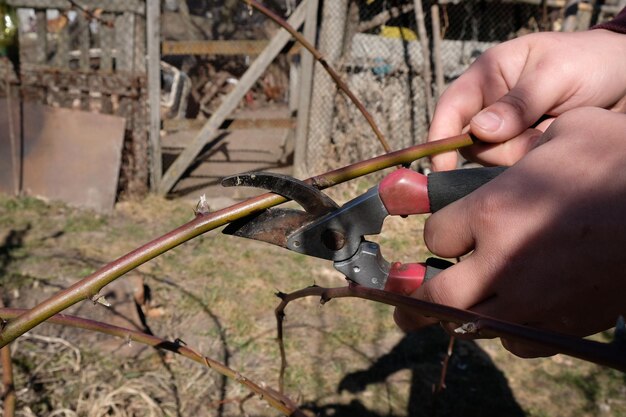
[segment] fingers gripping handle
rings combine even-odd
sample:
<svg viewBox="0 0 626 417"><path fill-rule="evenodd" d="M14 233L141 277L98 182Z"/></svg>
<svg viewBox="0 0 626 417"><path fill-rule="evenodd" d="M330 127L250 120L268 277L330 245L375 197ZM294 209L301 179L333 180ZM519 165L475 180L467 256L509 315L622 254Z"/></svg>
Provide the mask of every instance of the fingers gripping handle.
<svg viewBox="0 0 626 417"><path fill-rule="evenodd" d="M440 172L433 172L428 177L428 198L431 212L433 213L453 202L469 194L481 186L487 183L506 170L506 167L484 167L482 168L460 169L459 170Z"/></svg>
<svg viewBox="0 0 626 417"><path fill-rule="evenodd" d="M482 185L490 181L504 171L506 167L489 167L430 173L428 177L406 168L397 170L385 177L379 185L379 195L390 215L409 215L435 212L449 204L467 195Z"/></svg>
<svg viewBox="0 0 626 417"><path fill-rule="evenodd" d="M404 264L397 262L392 264L385 285L384 290L405 295L410 295L416 290L425 282L433 278L441 271L454 264L443 259L433 258L428 258L425 263L414 263Z"/></svg>

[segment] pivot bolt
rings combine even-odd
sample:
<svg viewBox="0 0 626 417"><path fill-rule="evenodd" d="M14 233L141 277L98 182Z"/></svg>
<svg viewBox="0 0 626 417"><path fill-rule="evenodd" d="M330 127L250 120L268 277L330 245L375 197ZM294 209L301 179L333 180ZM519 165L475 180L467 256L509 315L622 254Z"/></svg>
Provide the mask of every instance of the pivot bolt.
<svg viewBox="0 0 626 417"><path fill-rule="evenodd" d="M331 229L325 229L321 236L322 243L330 250L337 251L341 249L345 246L346 240L345 235L341 232Z"/></svg>

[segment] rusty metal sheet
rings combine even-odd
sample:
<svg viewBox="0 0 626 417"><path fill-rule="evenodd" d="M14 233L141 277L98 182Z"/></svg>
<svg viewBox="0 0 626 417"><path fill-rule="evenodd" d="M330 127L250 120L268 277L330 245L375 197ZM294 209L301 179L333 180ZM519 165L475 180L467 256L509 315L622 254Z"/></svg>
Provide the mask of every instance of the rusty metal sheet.
<svg viewBox="0 0 626 417"><path fill-rule="evenodd" d="M23 187L25 193L51 199L64 201L72 205L105 211L113 208L116 196L125 128L125 119L120 117L67 109L50 107L33 103L24 103L23 115L24 119Z"/></svg>
<svg viewBox="0 0 626 417"><path fill-rule="evenodd" d="M20 134L19 107L17 98L12 99L10 105L8 99L4 98L0 100L0 192L12 195L16 195L19 192L20 170L19 164L20 160Z"/></svg>

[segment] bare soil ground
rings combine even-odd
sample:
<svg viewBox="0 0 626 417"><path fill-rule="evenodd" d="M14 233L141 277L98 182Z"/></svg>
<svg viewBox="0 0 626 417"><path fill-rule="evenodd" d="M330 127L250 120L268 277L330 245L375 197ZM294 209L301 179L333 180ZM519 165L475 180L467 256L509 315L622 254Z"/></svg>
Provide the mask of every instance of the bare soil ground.
<svg viewBox="0 0 626 417"><path fill-rule="evenodd" d="M508 354L496 340L456 342L443 393L433 394L432 387L437 383L449 336L436 327L405 335L394 326L391 308L362 300L335 300L321 307L317 299L299 300L287 308L286 346L289 363L286 382L287 394L314 416L626 416L626 377L622 373L559 355L548 359L523 360ZM173 340L177 338L205 355L224 362L252 380L275 387L280 363L273 311L278 302L274 291L290 292L315 283L325 286L344 285L343 278L322 260L311 259L263 244L227 236L214 231L187 243L127 274L104 292L112 308L86 301L72 308L70 312L148 331ZM18 399L18 416L278 416L260 398L247 398L248 393L236 383L184 358L116 339L44 324L12 344ZM0 197L0 281L3 303L13 307L29 307L113 259L191 219L193 204L188 201L169 201L153 197L141 201L121 203L109 216L28 198L20 199ZM428 255L420 240L423 218L390 221L380 238L387 257L405 261L422 259ZM336 191L334 196L343 201L370 186L365 182ZM594 336L608 341L611 332Z"/></svg>

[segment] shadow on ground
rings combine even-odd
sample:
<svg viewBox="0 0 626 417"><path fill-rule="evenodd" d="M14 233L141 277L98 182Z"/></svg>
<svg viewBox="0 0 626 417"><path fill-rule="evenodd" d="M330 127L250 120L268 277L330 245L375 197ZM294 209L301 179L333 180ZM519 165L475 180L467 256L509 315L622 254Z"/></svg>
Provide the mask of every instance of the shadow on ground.
<svg viewBox="0 0 626 417"><path fill-rule="evenodd" d="M411 370L411 380L408 407L405 414L411 416L480 416L493 415L513 417L526 415L515 399L504 375L495 365L487 354L475 342L456 340L446 376L446 387L442 392L434 393L434 388L438 386L441 373L441 364L446 352L449 337L440 327L432 326L420 331L407 334L390 352L378 358L369 368L346 375L339 384L337 392L349 392L357 396L348 404L306 404L302 408L313 411L316 416L368 417L393 416L392 412L382 414L369 410L357 397L371 385L378 383L383 390L386 379L396 372L407 369Z"/></svg>

